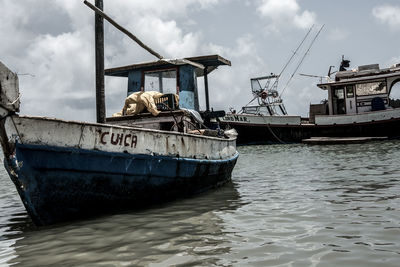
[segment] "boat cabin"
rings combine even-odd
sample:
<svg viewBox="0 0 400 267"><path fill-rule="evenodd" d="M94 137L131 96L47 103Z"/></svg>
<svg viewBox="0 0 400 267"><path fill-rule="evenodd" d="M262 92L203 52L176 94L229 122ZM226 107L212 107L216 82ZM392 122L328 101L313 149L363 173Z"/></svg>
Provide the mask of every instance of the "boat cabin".
<svg viewBox="0 0 400 267"><path fill-rule="evenodd" d="M330 115L357 114L395 108L394 102L389 99L393 85L400 81L400 64L393 65L390 68L380 69L379 64L373 64L371 65L359 66L357 69L351 70L342 69L337 73L334 81L318 84L318 87L328 92L328 100L323 104L310 106L310 121L314 115Z"/></svg>
<svg viewBox="0 0 400 267"><path fill-rule="evenodd" d="M181 109L199 111L199 100L197 80L198 77L204 77L206 106L207 111L209 111L208 75L219 66L224 65L231 65L231 62L218 55L203 56L170 60L164 59L152 62L143 63L108 69L105 70L105 76L128 77L127 92L127 96L136 92L157 91L166 95L162 99L163 103L156 103L160 114L156 117L146 111L136 115L129 115L107 118L106 123L140 126L153 129L168 130L176 123L176 117L183 115L188 112ZM174 93L179 99L179 103L175 103ZM125 104L121 99L121 107Z"/></svg>

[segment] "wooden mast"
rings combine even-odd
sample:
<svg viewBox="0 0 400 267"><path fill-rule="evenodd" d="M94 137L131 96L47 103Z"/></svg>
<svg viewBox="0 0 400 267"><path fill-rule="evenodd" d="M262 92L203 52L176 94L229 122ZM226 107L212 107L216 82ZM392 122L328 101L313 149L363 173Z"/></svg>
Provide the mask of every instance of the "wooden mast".
<svg viewBox="0 0 400 267"><path fill-rule="evenodd" d="M102 24L103 22L103 18L105 19L112 24L112 25L125 34L133 40L139 45L150 53L155 56L159 59L163 59L163 58L160 54L156 52L146 45L139 39L134 35L127 30L116 22L106 14L101 10L103 9L98 8L97 3L100 2L102 3L103 1L96 0L96 6L94 6L89 2L85 0L84 3L86 5L90 8L96 13L96 17L98 16L102 18ZM97 30L97 25L96 27L96 32Z"/></svg>
<svg viewBox="0 0 400 267"><path fill-rule="evenodd" d="M206 111L210 111L209 102L209 98L208 81L208 69L206 66L204 69L204 80L205 90L206 106Z"/></svg>
<svg viewBox="0 0 400 267"><path fill-rule="evenodd" d="M104 81L104 24L103 17L95 13L95 39L96 69L96 111L97 123L105 123L105 91L104 86L105 88ZM95 3L96 7L103 11L103 0L96 0Z"/></svg>

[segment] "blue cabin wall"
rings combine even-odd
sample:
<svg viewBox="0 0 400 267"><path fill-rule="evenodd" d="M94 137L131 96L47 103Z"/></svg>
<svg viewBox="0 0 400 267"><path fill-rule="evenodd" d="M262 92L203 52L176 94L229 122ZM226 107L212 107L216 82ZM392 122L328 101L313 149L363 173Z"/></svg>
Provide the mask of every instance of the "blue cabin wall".
<svg viewBox="0 0 400 267"><path fill-rule="evenodd" d="M190 109L199 110L199 104L197 82L196 67L189 65L181 65L178 72L179 100L179 106L183 108ZM128 97L132 93L141 91L142 87L144 87L142 79L142 70L131 70L128 75L128 88L127 93Z"/></svg>
<svg viewBox="0 0 400 267"><path fill-rule="evenodd" d="M198 90L197 85L196 67L189 65L183 65L179 67L179 106L183 108L199 110Z"/></svg>
<svg viewBox="0 0 400 267"><path fill-rule="evenodd" d="M141 91L142 83L142 71L140 70L133 70L135 71L130 71L128 75L128 85L127 96L135 92L137 92Z"/></svg>

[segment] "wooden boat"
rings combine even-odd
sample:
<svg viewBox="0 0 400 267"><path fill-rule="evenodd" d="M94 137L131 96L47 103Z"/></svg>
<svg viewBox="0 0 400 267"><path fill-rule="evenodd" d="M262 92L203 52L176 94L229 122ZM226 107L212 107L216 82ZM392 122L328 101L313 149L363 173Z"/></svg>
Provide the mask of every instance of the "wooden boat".
<svg viewBox="0 0 400 267"><path fill-rule="evenodd" d="M179 130L170 130L148 129L134 126L134 116L119 119L118 124L110 117L110 124L105 124L67 121L42 117L20 116L16 113L19 106L17 75L6 69L4 65L0 63L1 83L1 122L0 129L6 169L11 177L30 216L37 225L45 225L103 212L143 206L181 196L187 196L221 185L230 180L232 170L238 156L235 143L235 137L231 138L224 136L209 136L187 133L191 130L187 126ZM182 110L176 110L171 117L169 111L164 111L160 117L153 117L153 124L171 129L170 121L178 118L184 122L194 120ZM181 81L179 90L188 90ZM186 66L181 65L182 76Z"/></svg>
<svg viewBox="0 0 400 267"><path fill-rule="evenodd" d="M234 127L238 133L238 144L283 143L295 143L314 137L377 137L400 138L400 109L397 101L390 98L393 86L400 81L400 63L387 68L381 69L378 64L366 65L347 71L350 61L342 59L340 70L336 74L334 79L327 78L327 82L317 84L319 88L326 91L328 95L328 100L323 101L319 104L311 104L308 119L300 116L287 115L283 102L276 88L276 83L272 81L279 76L274 75L252 79L252 91L258 101L258 105L250 105L243 107L239 113L230 113L221 119L225 128Z"/></svg>
<svg viewBox="0 0 400 267"><path fill-rule="evenodd" d="M238 156L236 148L236 136L209 129L201 129L202 122L196 116L198 109L197 77L205 76L219 65L230 65L229 61L219 56L213 55L180 60L162 60L106 70L106 74L116 76L128 77L128 94L138 91L147 91L148 79L160 78L157 88L153 86L152 90L163 90L161 83L165 73L174 73L173 83L168 79L169 90L180 96L179 105L169 105L168 101L163 101L161 107L168 107L157 116L144 113L136 116L124 116L106 119L105 123L91 123L39 117L18 115L20 105L18 76L0 62L0 139L3 150L5 167L15 185L25 207L35 224L46 225L112 211L142 207L183 196L189 196L221 185L229 181ZM208 118L212 117L212 112L205 112Z"/></svg>

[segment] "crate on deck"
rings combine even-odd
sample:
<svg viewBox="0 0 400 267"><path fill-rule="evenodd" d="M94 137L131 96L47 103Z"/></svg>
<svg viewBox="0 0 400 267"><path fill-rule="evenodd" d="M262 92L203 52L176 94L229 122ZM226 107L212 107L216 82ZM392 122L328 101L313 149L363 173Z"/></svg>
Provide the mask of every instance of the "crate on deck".
<svg viewBox="0 0 400 267"><path fill-rule="evenodd" d="M178 109L178 103L176 102L175 95L173 94L164 94L163 96L157 99L155 99L155 103L158 110L161 111L165 111L174 110Z"/></svg>

